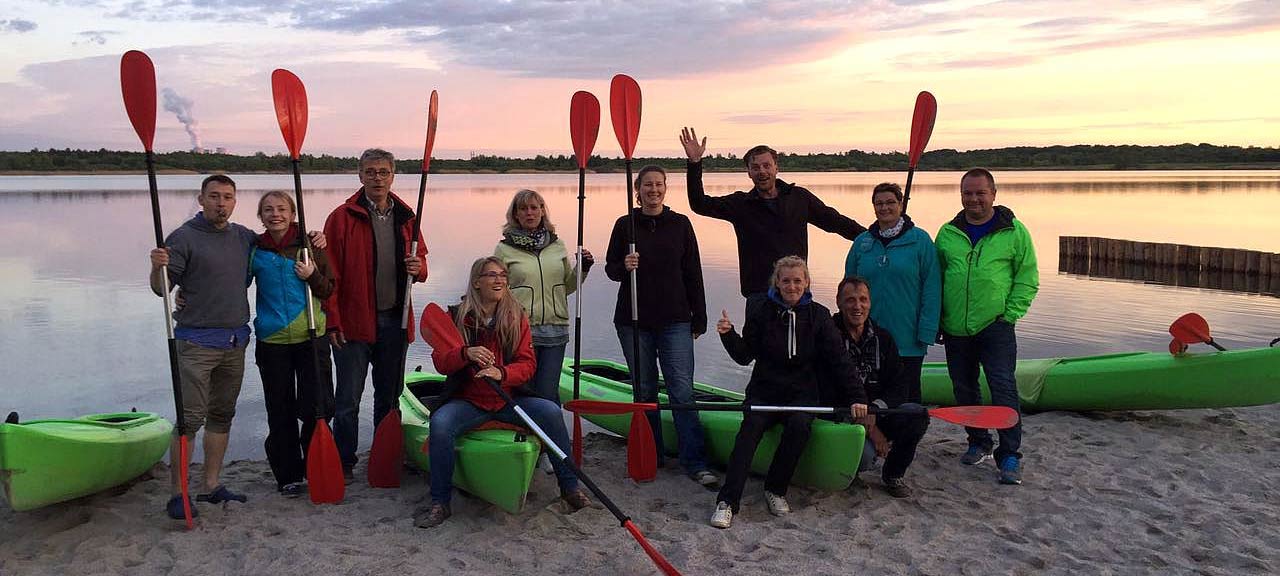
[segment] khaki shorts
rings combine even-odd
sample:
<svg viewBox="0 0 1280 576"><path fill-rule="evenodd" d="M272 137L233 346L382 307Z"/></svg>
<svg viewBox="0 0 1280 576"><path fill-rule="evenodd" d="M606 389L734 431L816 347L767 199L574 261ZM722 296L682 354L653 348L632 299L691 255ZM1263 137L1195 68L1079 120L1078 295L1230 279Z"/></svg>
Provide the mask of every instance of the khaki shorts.
<svg viewBox="0 0 1280 576"><path fill-rule="evenodd" d="M245 347L225 349L207 348L189 342L178 340L179 367L183 397L184 435L193 436L203 425L209 432L229 433L243 379L245 356Z"/></svg>

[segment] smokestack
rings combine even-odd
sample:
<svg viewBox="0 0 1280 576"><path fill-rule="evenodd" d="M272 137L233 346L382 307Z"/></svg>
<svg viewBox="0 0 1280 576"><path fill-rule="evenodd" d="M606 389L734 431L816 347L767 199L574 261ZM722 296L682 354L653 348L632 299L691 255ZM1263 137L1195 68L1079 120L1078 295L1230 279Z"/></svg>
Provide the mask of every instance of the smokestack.
<svg viewBox="0 0 1280 576"><path fill-rule="evenodd" d="M165 87L162 92L164 103L164 110L174 113L183 125L190 138L193 151L198 152L203 151L199 131L199 125L192 114L193 101L180 95L171 88Z"/></svg>

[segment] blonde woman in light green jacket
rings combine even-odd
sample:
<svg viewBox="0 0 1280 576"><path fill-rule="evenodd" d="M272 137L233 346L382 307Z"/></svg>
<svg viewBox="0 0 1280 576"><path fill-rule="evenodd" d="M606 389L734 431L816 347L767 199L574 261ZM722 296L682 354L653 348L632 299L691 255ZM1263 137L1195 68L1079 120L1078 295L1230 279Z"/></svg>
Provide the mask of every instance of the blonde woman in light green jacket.
<svg viewBox="0 0 1280 576"><path fill-rule="evenodd" d="M528 392L559 403L559 377L569 337L570 316L567 297L576 290L578 268L573 265L564 242L556 236L544 198L537 191L522 189L515 193L507 211L502 239L493 252L508 268L510 290L525 309L529 318L538 370L528 385ZM592 254L583 248L583 279L594 262Z"/></svg>

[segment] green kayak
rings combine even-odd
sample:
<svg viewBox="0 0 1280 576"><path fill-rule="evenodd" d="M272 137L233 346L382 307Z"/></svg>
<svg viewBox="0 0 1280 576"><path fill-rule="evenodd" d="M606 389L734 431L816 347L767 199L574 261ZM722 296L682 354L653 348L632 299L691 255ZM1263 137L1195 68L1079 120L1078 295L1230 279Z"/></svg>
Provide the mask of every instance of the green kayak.
<svg viewBox="0 0 1280 576"><path fill-rule="evenodd" d="M0 482L3 486L4 498L15 511L24 511L92 494L128 481L146 472L163 457L170 444L173 427L170 422L154 413L128 412L88 415L72 419L50 419L0 424Z"/></svg>
<svg viewBox="0 0 1280 576"><path fill-rule="evenodd" d="M506 429L488 429L469 432L457 441L453 483L458 488L493 504L511 513L518 513L523 508L541 446L536 437ZM430 413L420 399L439 394L445 378L440 375L414 371L406 375L406 387L400 398L400 404L405 453L421 470L430 471L429 456L424 450L429 433Z"/></svg>
<svg viewBox="0 0 1280 576"><path fill-rule="evenodd" d="M1255 406L1280 402L1280 348L1253 349L1189 354L1174 356L1166 352L1134 352L1071 358L1019 360L1016 369L1016 377L1022 409L1030 411L1065 410L1150 410ZM925 363L922 375L922 394L925 404L954 405L955 401L945 363ZM982 379L983 398L989 400L984 375Z"/></svg>
<svg viewBox="0 0 1280 576"><path fill-rule="evenodd" d="M864 430L862 426L815 419L811 437L801 457L792 482L823 490L841 490L849 486L856 474L864 444ZM587 399L623 402L632 402L632 392L627 365L605 360L582 360L579 397ZM705 434L707 458L723 466L728 462L742 419L741 412L704 412L699 415ZM775 426L765 434L756 451L751 469L759 475L766 472L779 442L781 430ZM741 403L744 394L701 383L695 383L695 400L699 402L724 402ZM625 437L629 430L631 415L584 415L584 418L610 431ZM676 436L671 412L665 410L662 414L664 450L669 454L676 455ZM573 364L571 359L565 361L560 381L561 400L573 399ZM660 393L660 403L668 401L665 393Z"/></svg>

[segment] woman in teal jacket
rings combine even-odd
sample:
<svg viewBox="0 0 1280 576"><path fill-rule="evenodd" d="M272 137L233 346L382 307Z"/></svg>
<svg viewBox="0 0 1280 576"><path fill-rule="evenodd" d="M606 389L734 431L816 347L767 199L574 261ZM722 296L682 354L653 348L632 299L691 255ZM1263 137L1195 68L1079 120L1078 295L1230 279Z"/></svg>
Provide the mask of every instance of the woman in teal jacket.
<svg viewBox="0 0 1280 576"><path fill-rule="evenodd" d="M871 287L876 304L870 315L874 322L889 331L897 345L903 368L903 378L907 386L909 402L921 402L921 368L928 346L936 340L940 311L940 274L935 247L928 233L914 225L910 218L902 213L902 189L895 183L881 183L874 188L872 198L876 221L870 228L855 239L846 258L845 275L865 277Z"/></svg>

